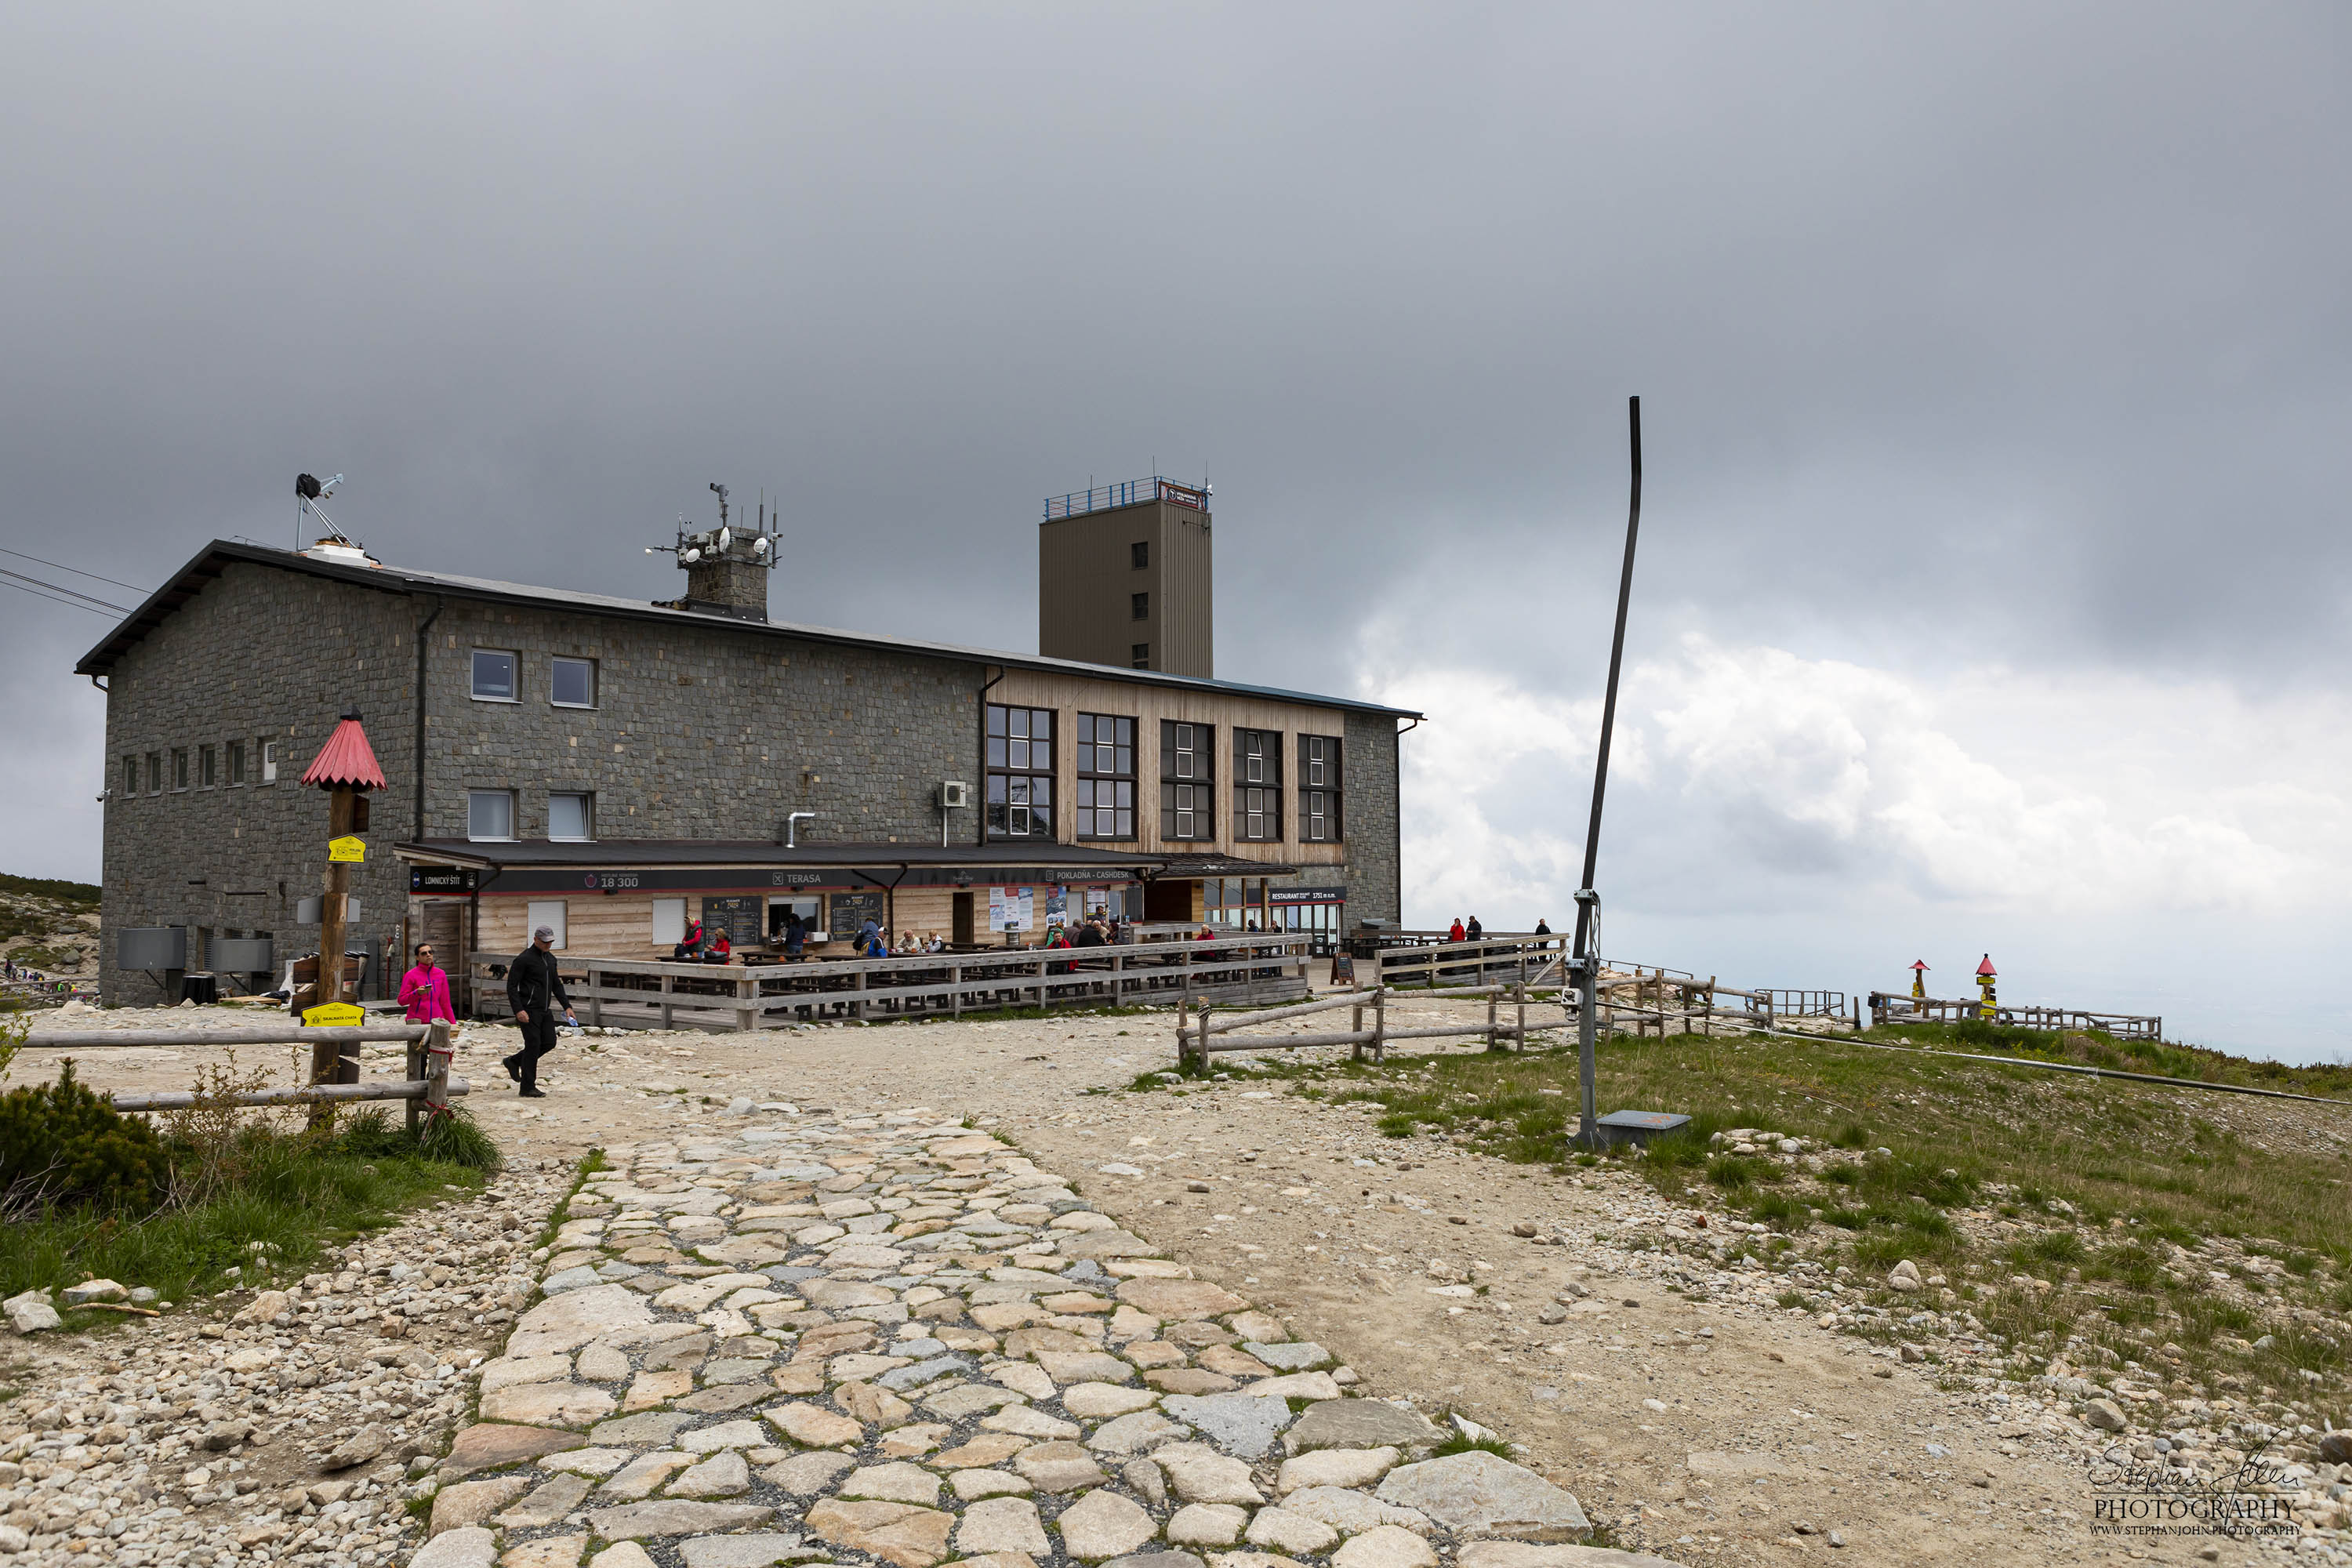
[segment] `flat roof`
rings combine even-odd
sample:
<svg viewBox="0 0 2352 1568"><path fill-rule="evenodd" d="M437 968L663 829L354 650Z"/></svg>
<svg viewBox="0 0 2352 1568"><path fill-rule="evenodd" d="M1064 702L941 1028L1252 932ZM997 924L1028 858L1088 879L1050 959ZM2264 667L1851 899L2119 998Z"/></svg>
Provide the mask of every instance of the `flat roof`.
<svg viewBox="0 0 2352 1568"><path fill-rule="evenodd" d="M1266 699L1420 721L1421 712L1355 700L1223 680L809 626L751 620L654 602L388 566L363 566L322 560L297 552L240 542L214 540L79 660L74 672L96 677L110 672L121 657L236 563L248 563L398 595L434 595L555 610L568 614L670 624L935 658L1104 680Z"/></svg>
<svg viewBox="0 0 2352 1568"><path fill-rule="evenodd" d="M1055 870L1177 876L1282 876L1299 869L1292 865L1216 855L1107 849L1063 843L996 840L987 844L847 843L787 847L772 841L708 839L512 840L429 839L394 844L393 852L404 861L490 869L629 869L733 868L782 870L819 870L887 868L967 869L1031 867Z"/></svg>

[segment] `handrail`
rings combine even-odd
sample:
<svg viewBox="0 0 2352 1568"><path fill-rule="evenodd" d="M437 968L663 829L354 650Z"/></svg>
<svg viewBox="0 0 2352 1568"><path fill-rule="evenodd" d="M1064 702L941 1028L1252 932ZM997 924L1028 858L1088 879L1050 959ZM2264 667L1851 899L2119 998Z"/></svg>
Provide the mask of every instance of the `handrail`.
<svg viewBox="0 0 2352 1568"><path fill-rule="evenodd" d="M140 1047L233 1045L410 1043L424 1040L428 1031L425 1025L389 1026L320 1027L284 1026L215 1030L128 1029L114 1031L38 1030L28 1033L21 1044L27 1048L68 1049Z"/></svg>

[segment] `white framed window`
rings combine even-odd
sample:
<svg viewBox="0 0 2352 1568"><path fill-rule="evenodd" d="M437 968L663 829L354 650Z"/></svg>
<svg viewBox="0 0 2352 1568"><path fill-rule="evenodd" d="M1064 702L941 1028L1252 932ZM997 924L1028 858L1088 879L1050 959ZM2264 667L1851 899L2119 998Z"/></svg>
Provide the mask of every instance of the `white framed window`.
<svg viewBox="0 0 2352 1568"><path fill-rule="evenodd" d="M566 900L531 900L528 907L528 927L530 932L535 932L541 926L551 927L554 932L551 947L559 951L566 947Z"/></svg>
<svg viewBox="0 0 2352 1568"><path fill-rule="evenodd" d="M551 676L551 702L556 706L593 709L597 702L597 662L591 658L557 657L552 659Z"/></svg>
<svg viewBox="0 0 2352 1568"><path fill-rule="evenodd" d="M514 837L514 796L512 791L494 790L468 791L468 838L476 840L511 840Z"/></svg>
<svg viewBox="0 0 2352 1568"><path fill-rule="evenodd" d="M687 899L681 898L656 898L652 900L652 942L656 949L673 949L683 941L685 932Z"/></svg>
<svg viewBox="0 0 2352 1568"><path fill-rule="evenodd" d="M260 748L260 783L269 784L276 783L278 763L278 742L275 741L264 741Z"/></svg>
<svg viewBox="0 0 2352 1568"><path fill-rule="evenodd" d="M520 700L517 679L518 657L513 651L476 648L471 652L471 696L475 700L513 702Z"/></svg>
<svg viewBox="0 0 2352 1568"><path fill-rule="evenodd" d="M551 840L584 841L593 839L593 795L586 793L553 793L549 795L548 836Z"/></svg>

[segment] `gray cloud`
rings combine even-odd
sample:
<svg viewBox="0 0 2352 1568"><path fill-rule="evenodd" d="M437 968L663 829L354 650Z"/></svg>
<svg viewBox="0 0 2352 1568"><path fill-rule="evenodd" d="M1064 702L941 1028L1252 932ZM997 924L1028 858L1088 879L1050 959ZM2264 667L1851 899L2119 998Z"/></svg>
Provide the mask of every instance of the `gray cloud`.
<svg viewBox="0 0 2352 1568"><path fill-rule="evenodd" d="M1020 647L1034 637L1032 525L1040 495L1159 468L1219 485L1221 671L1308 687L1350 687L1370 606L1419 605L1391 635L1462 663L1554 668L1561 691L1595 687L1622 496L1622 395L1644 395L1651 477L1636 643L1661 651L1686 628L1920 674L1974 665L2126 669L2270 691L2326 686L2347 647L2347 207L2340 195L2352 21L2325 4L2227 8L2116 4L1908 7L520 7L342 15L268 6L17 5L0 23L0 529L42 553L150 582L215 534L289 535L297 468L352 475L337 517L385 557L646 596L674 591L667 568L637 553L715 478L781 492L794 546L774 595L779 616ZM61 675L100 622L14 595L0 626L15 801L62 765L98 785L95 697ZM0 831L12 868L89 870L94 818ZM1775 875L1836 872L1843 850L1776 827Z"/></svg>

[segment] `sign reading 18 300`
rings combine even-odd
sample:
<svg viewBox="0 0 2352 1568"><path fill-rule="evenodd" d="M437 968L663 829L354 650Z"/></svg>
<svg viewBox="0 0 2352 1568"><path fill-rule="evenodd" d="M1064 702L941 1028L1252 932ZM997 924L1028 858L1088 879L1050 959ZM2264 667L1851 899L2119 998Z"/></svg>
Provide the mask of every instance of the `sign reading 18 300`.
<svg viewBox="0 0 2352 1568"><path fill-rule="evenodd" d="M608 872L591 872L583 873L583 886L592 889L635 889L641 886L640 876L635 873Z"/></svg>

